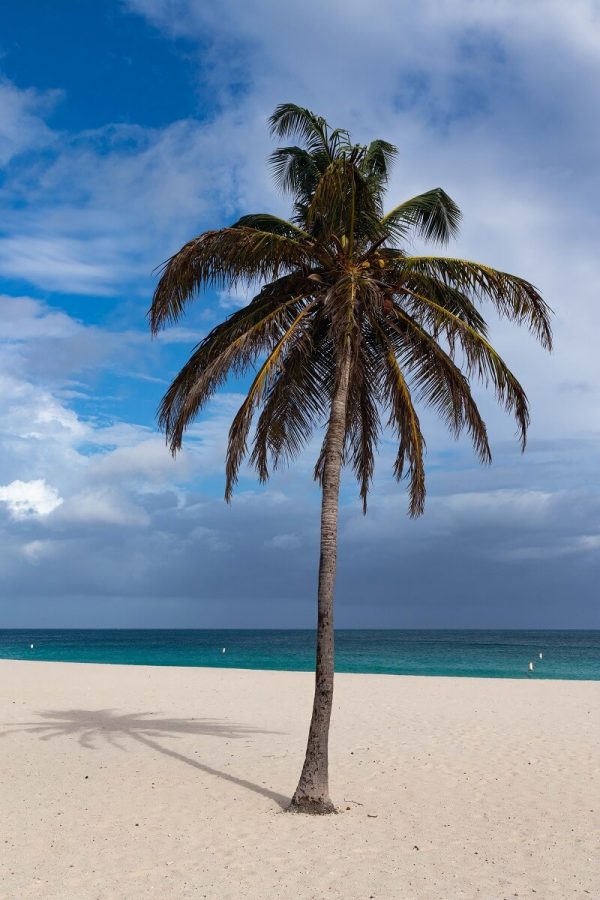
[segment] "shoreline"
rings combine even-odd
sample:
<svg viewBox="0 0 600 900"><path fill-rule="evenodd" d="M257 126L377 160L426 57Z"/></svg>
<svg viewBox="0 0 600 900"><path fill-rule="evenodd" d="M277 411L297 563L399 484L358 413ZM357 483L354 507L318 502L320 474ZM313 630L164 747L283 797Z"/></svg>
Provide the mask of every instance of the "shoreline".
<svg viewBox="0 0 600 900"><path fill-rule="evenodd" d="M225 898L298 896L301 900L385 898L483 898L538 894L543 897L594 895L600 877L599 816L600 776L600 688L595 681L557 681L525 687L517 679L337 674L331 735L331 792L341 814L322 818L282 815L300 774L312 702L312 672L0 660L0 805L5 841L0 859L0 898L131 900L138 897Z"/></svg>

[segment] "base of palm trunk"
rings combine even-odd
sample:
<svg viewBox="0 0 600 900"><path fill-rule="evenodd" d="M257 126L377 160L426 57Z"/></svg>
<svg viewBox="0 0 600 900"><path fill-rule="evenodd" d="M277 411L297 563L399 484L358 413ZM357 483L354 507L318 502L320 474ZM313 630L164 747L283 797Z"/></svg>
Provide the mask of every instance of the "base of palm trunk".
<svg viewBox="0 0 600 900"><path fill-rule="evenodd" d="M315 815L319 815L336 814L338 811L329 797L316 798L295 795L287 809L288 812Z"/></svg>

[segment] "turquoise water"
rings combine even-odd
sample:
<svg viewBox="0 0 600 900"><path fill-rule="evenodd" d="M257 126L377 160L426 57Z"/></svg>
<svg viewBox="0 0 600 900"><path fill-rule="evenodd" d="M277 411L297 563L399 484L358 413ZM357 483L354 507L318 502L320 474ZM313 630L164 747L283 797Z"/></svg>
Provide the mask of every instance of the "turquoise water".
<svg viewBox="0 0 600 900"><path fill-rule="evenodd" d="M600 631L493 631L341 630L336 633L336 671L343 672L512 678L600 680ZM0 658L141 665L195 666L306 671L314 668L315 634L309 630L0 630ZM535 664L533 675L528 672L529 660Z"/></svg>

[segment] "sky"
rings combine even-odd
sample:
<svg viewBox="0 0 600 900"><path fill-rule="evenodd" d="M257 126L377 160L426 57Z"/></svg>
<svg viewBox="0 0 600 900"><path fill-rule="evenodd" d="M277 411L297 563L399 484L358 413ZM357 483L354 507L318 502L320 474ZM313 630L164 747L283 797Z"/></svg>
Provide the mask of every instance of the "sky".
<svg viewBox="0 0 600 900"><path fill-rule="evenodd" d="M312 480L318 437L291 469L277 473L265 488L245 469L231 506L223 501L225 440L245 382L228 383L189 432L183 452L173 461L156 426L155 411L170 380L209 328L253 297L250 290L204 293L178 324L151 340L146 317L159 265L191 237L254 211L285 215L290 207L269 179L267 118L278 103L291 101L313 109L363 143L380 136L400 150L389 186L389 205L441 185L464 211L461 235L447 250L414 243L413 252L440 252L481 261L532 280L554 311L555 350L549 355L527 334L489 314L493 342L526 388L533 412L527 451L521 455L512 424L482 387L475 391L490 430L494 463L482 469L465 441L455 442L431 413L421 410L427 445L428 498L424 518L409 520L405 487L392 479L393 439L382 441L368 513L364 518L351 473L344 474L339 524L338 628L599 628L600 524L600 372L597 263L600 229L600 3L596 0L370 0L306 0L301 4L263 0L53 0L0 5L0 627L312 627L315 617L320 493Z"/></svg>

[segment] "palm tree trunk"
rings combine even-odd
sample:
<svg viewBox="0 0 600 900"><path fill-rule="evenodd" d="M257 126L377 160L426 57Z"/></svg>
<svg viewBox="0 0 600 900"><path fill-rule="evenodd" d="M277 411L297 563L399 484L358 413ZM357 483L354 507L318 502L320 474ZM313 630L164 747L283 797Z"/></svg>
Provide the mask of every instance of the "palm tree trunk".
<svg viewBox="0 0 600 900"><path fill-rule="evenodd" d="M315 692L305 760L299 783L289 807L290 811L319 814L336 812L329 795L328 774L328 740L333 697L334 671L334 590L336 574L337 528L341 468L345 433L350 364L350 357L348 348L342 359L337 387L333 399L326 437L324 453L321 517L321 541L318 592L318 611Z"/></svg>

